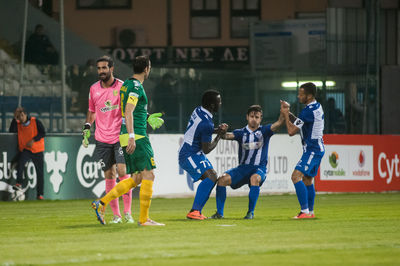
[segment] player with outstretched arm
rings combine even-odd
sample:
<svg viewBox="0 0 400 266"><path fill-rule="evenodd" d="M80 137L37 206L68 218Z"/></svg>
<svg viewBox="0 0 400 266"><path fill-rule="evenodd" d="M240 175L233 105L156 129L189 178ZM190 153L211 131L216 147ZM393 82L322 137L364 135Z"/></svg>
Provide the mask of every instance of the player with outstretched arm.
<svg viewBox="0 0 400 266"><path fill-rule="evenodd" d="M227 132L222 138L228 140L233 140L238 142L239 146L239 165L225 172L222 176L218 178L216 193L217 212L211 218L216 219L220 219L224 217L224 208L226 197L226 186L229 186L233 189L237 189L246 184L251 188L248 195L249 201L248 210L244 219L253 219L255 207L259 196L260 188L266 178L268 155L268 148L270 139L275 132L284 124L284 115L280 115L278 120L272 124L261 125L263 111L260 105L253 105L248 108L246 118L248 122L247 126L240 129L237 129L232 132Z"/></svg>
<svg viewBox="0 0 400 266"><path fill-rule="evenodd" d="M149 217L149 211L153 190L153 184L155 177L153 169L155 169L154 154L146 131L148 119L147 118L147 111L148 99L142 84L149 76L151 69L151 62L147 56L137 56L133 62L133 67L134 73L132 77L125 81L120 90L120 94L122 121L120 132L120 143L123 148L123 152L126 164L127 173L131 174L131 177L120 182L108 193L103 198L92 202L92 206L96 213L97 218L101 224L105 224L104 218L105 212L105 206L114 199L124 194L133 188L141 184L139 196L140 204L140 212L138 225L143 226L164 226L164 224L153 221ZM158 117L152 118L160 122L158 125L162 125L163 120Z"/></svg>
<svg viewBox="0 0 400 266"><path fill-rule="evenodd" d="M298 99L301 104L306 104L305 108L301 111L298 118L289 112L290 106L287 102L281 100L281 112L284 116L288 134L292 136L299 132L302 140L303 150L303 154L300 160L297 164L291 178L294 185L301 210L298 215L292 217L295 219L300 219L315 218L314 209L315 191L313 179L316 175L325 151L323 140L324 120L324 113L321 104L316 101L316 85L310 82L301 85L298 92Z"/></svg>
<svg viewBox="0 0 400 266"><path fill-rule="evenodd" d="M179 164L192 178L194 182L202 180L197 189L192 208L186 216L188 219L199 220L208 219L202 214L202 210L208 199L211 192L215 185L218 176L211 163L205 155L212 151L216 146L218 142L228 129L228 125L223 123L216 129L214 129L213 117L213 113L217 113L221 105L221 96L219 92L215 90L206 90L202 97L202 105L196 108L192 113L185 132L183 142L179 150ZM212 133L217 133L217 136L212 140Z"/></svg>

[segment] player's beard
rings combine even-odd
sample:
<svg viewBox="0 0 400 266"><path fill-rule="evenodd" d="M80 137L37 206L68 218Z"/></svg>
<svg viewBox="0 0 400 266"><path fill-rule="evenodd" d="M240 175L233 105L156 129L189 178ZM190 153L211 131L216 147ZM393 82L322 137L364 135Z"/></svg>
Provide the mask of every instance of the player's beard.
<svg viewBox="0 0 400 266"><path fill-rule="evenodd" d="M106 82L110 80L111 76L111 72L106 72L108 73L103 73L99 74L99 79L104 82ZM103 75L104 74L106 75Z"/></svg>

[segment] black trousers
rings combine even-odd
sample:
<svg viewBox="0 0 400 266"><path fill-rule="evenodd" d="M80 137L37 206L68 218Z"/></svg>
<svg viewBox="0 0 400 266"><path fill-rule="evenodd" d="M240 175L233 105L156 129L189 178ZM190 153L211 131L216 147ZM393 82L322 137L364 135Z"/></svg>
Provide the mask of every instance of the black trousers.
<svg viewBox="0 0 400 266"><path fill-rule="evenodd" d="M32 153L32 152L28 150L24 150L20 153L19 158L17 172L17 183L22 184L23 182L23 173L25 168L25 164L30 160L32 160L33 164L34 164L37 176L37 196L42 195L43 195L44 177L43 169L44 161L44 153L42 152L36 153Z"/></svg>

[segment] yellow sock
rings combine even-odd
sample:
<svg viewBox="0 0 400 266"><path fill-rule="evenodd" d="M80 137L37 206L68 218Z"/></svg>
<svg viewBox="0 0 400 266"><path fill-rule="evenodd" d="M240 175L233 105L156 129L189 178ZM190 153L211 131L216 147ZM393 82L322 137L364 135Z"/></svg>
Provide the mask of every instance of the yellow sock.
<svg viewBox="0 0 400 266"><path fill-rule="evenodd" d="M149 209L151 204L151 200L153 191L153 182L152 180L148 180L142 179L142 184L140 190L139 199L140 197L140 211L139 222L142 223L146 222L149 217Z"/></svg>
<svg viewBox="0 0 400 266"><path fill-rule="evenodd" d="M128 178L124 180L119 182L114 188L107 193L104 197L100 199L104 204L105 206L109 204L108 203L114 199L115 199L126 193L131 189L137 186L137 185L133 179L132 178Z"/></svg>

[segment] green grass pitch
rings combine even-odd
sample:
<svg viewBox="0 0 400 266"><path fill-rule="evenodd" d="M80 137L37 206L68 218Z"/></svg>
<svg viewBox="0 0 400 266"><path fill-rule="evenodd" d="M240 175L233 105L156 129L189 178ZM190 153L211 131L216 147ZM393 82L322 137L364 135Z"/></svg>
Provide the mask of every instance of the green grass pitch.
<svg viewBox="0 0 400 266"><path fill-rule="evenodd" d="M0 265L38 264L81 265L248 265L400 265L400 193L384 193L380 194L318 194L316 201L316 214L318 218L314 220L291 220L298 210L296 195L266 195L259 198L254 220L242 220L247 211L248 197L230 197L226 201L225 219L219 220L191 221L184 218L194 199L153 199L150 215L153 220L166 223L166 227L139 227L135 224L100 225L95 218L94 212L90 207L91 200L55 201L0 202ZM209 216L215 212L215 198L210 198L203 213ZM134 199L133 208L135 221L138 219L138 199ZM107 208L107 221L111 219L111 209Z"/></svg>

